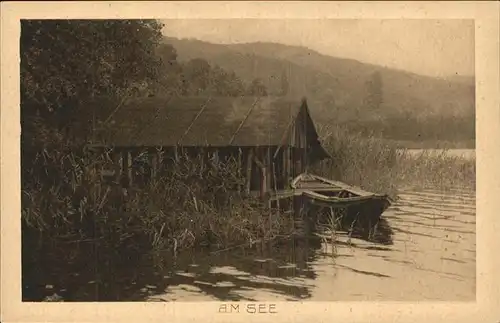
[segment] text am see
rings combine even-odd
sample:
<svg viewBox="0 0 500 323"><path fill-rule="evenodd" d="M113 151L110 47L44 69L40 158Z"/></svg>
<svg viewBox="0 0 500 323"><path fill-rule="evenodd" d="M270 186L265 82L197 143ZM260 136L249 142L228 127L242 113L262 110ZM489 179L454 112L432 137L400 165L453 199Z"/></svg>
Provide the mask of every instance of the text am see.
<svg viewBox="0 0 500 323"><path fill-rule="evenodd" d="M277 314L276 304L256 303L251 303L249 304L220 304L218 312L221 313L239 313L260 314Z"/></svg>

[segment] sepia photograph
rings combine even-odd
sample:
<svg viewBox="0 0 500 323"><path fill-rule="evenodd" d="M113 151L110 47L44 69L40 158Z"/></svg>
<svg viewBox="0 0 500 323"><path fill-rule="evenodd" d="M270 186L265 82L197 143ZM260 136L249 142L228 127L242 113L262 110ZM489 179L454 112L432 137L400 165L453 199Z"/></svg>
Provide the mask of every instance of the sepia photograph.
<svg viewBox="0 0 500 323"><path fill-rule="evenodd" d="M476 22L473 18L335 18L257 17L251 18L155 17L123 15L105 18L27 17L18 20L18 112L19 184L10 187L5 181L6 167L2 168L2 204L6 203L5 192L16 187L19 208L20 294L22 303L157 302L220 302L210 310L214 313L277 313L281 302L311 303L318 302L477 302L479 223L480 213L476 207L479 166L476 162L478 105L478 65ZM2 125L6 122L2 103Z"/></svg>
<svg viewBox="0 0 500 323"><path fill-rule="evenodd" d="M21 21L22 223L22 269L23 301L127 301L238 300L259 301L282 300L475 300L475 126L474 25L472 20L179 20L25 20Z"/></svg>

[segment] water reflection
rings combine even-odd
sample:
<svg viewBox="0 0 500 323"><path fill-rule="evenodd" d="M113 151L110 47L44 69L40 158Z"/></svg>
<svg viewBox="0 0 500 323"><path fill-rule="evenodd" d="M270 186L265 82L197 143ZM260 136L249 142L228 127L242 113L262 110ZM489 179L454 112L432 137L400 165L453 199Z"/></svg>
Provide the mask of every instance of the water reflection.
<svg viewBox="0 0 500 323"><path fill-rule="evenodd" d="M240 248L225 252L212 252L204 251L184 253L174 259L169 252L159 252L153 255L140 256L135 252L129 252L127 257L121 256L99 247L81 247L80 257L85 254L87 259L78 264L45 263L50 268L39 267L31 271L25 270L24 277L36 276L36 280L46 282L51 288L44 290L43 286L26 286L22 296L26 300L40 300L54 293L63 297L64 301L141 301L158 294L165 296L177 290L204 295L216 300L254 300L240 292L250 290L268 290L275 294L298 300L310 297L310 291L307 286L297 286L294 282L307 279L313 280L317 277L309 264L318 256L317 251L322 247L319 239L298 238L277 242L267 243L254 248ZM56 272L57 267L68 272ZM107 252L108 260L102 259Z"/></svg>

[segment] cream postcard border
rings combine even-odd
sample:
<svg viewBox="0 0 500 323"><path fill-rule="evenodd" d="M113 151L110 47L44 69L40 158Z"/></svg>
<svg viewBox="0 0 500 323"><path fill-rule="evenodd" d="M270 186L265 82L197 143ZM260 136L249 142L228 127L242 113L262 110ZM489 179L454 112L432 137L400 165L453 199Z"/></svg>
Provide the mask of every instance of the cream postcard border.
<svg viewBox="0 0 500 323"><path fill-rule="evenodd" d="M1 313L3 322L60 322L139 321L150 320L170 322L177 321L251 321L260 322L289 321L386 322L402 321L407 322L500 322L500 281L498 271L500 243L499 232L500 169L499 48L499 15L500 5L496 2L342 2L163 2L5 2L1 4L1 167ZM174 303L21 303L20 194L19 51L20 19L37 19L41 18L96 18L221 19L236 18L287 19L475 19L477 195L477 281L476 302L465 303L451 302L277 302L277 314L218 314L219 302Z"/></svg>

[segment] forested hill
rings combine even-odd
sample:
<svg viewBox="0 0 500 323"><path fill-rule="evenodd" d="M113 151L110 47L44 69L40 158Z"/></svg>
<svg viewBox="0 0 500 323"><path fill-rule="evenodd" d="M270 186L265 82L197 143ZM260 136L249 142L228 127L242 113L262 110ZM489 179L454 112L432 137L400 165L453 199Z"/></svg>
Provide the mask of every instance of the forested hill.
<svg viewBox="0 0 500 323"><path fill-rule="evenodd" d="M212 65L234 73L246 83L258 81L264 85L268 93L274 95L307 96L316 119L326 122L350 125L353 129L365 132L376 131L388 139L418 141L426 140L453 141L473 141L475 134L475 89L473 77L465 77L451 76L445 79L440 79L364 63L355 60L339 58L323 55L308 48L271 43L225 44L214 44L200 41L165 37L164 42L173 46L177 53L177 61L184 62L200 58Z"/></svg>

